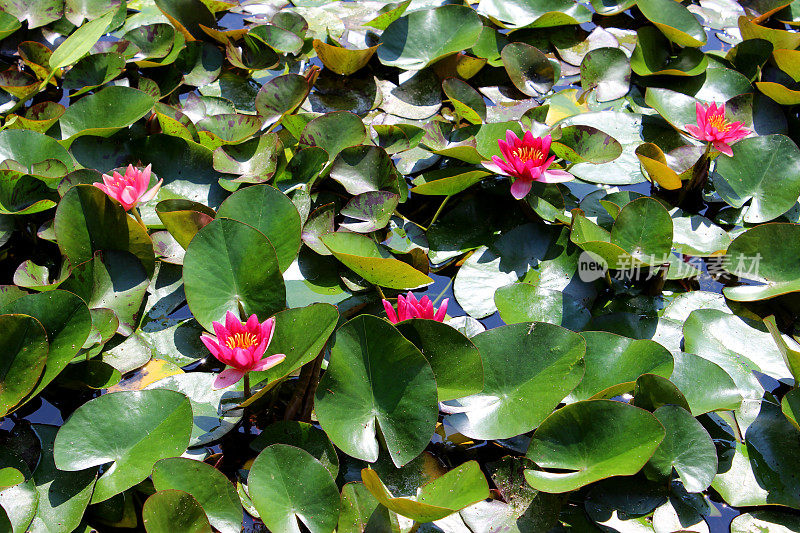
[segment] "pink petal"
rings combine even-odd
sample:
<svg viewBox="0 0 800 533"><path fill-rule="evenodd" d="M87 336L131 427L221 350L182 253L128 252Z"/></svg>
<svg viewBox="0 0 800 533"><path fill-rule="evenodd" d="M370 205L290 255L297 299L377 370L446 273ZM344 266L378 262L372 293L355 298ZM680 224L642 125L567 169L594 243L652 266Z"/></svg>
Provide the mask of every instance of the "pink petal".
<svg viewBox="0 0 800 533"><path fill-rule="evenodd" d="M230 335L239 331L241 328L241 323L236 316L231 311L227 311L225 319L225 327Z"/></svg>
<svg viewBox="0 0 800 533"><path fill-rule="evenodd" d="M554 169L545 171L541 176L539 180L544 183L559 183L563 182L570 181L575 177L567 171Z"/></svg>
<svg viewBox="0 0 800 533"><path fill-rule="evenodd" d="M535 143L534 139L535 139L531 131L526 131L523 137L523 144L529 145L533 145Z"/></svg>
<svg viewBox="0 0 800 533"><path fill-rule="evenodd" d="M151 175L151 169L152 165L148 164L143 171L139 172L138 177L138 181L139 185L143 191L146 190L150 183Z"/></svg>
<svg viewBox="0 0 800 533"><path fill-rule="evenodd" d="M145 202L152 200L156 195L160 189L164 179L160 179L158 183L152 188L141 196L140 201Z"/></svg>
<svg viewBox="0 0 800 533"><path fill-rule="evenodd" d="M102 173L101 177L104 183L104 184L109 186L113 185L115 181L113 177Z"/></svg>
<svg viewBox="0 0 800 533"><path fill-rule="evenodd" d="M275 321L275 317L271 317L261 324L261 331L262 335L266 340L266 344L268 347L272 340L274 334L275 328L274 329Z"/></svg>
<svg viewBox="0 0 800 533"><path fill-rule="evenodd" d="M447 297L442 302L435 315L434 320L441 322L443 321L446 315L446 311L448 306L449 300Z"/></svg>
<svg viewBox="0 0 800 533"><path fill-rule="evenodd" d="M508 175L508 171L502 168L496 160L503 161L497 156L493 156L493 161L484 161L481 163L484 168L493 173L503 175ZM504 162L502 166L505 166Z"/></svg>
<svg viewBox="0 0 800 533"><path fill-rule="evenodd" d="M259 321L256 315L252 314L248 319L245 325L248 332L253 333L258 333L260 325Z"/></svg>
<svg viewBox="0 0 800 533"><path fill-rule="evenodd" d="M112 196L112 194L109 188L104 184L98 183L100 182L96 182L92 184L106 194L110 196Z"/></svg>
<svg viewBox="0 0 800 533"><path fill-rule="evenodd" d="M239 382L243 377L245 373L244 371L234 368L227 368L218 375L215 380L212 388L215 390L223 389L231 386Z"/></svg>
<svg viewBox="0 0 800 533"><path fill-rule="evenodd" d="M713 144L714 148L727 156L733 156L733 151L729 145L721 141L715 141Z"/></svg>
<svg viewBox="0 0 800 533"><path fill-rule="evenodd" d="M382 302L388 318L391 323L396 324L398 321L398 319L394 309L388 300L384 299L383 298Z"/></svg>
<svg viewBox="0 0 800 533"><path fill-rule="evenodd" d="M134 181L136 177L136 170L133 166L132 164L129 164L126 169L124 177L125 177L126 181L130 183Z"/></svg>
<svg viewBox="0 0 800 533"><path fill-rule="evenodd" d="M138 198L135 189L131 186L126 186L120 193L117 199L121 202L126 211L133 207L136 203Z"/></svg>
<svg viewBox="0 0 800 533"><path fill-rule="evenodd" d="M414 307L416 307L418 303L417 299L413 293L409 291L406 298L407 302Z"/></svg>
<svg viewBox="0 0 800 533"><path fill-rule="evenodd" d="M517 179L511 186L511 193L514 198L518 200L524 198L528 194L530 190L532 185L532 181L521 179Z"/></svg>
<svg viewBox="0 0 800 533"><path fill-rule="evenodd" d="M697 124L701 126L706 123L706 119L707 109L702 103L696 102L696 114Z"/></svg>
<svg viewBox="0 0 800 533"><path fill-rule="evenodd" d="M228 333L224 326L217 321L212 322L212 326L218 339L223 339L228 337Z"/></svg>
<svg viewBox="0 0 800 533"><path fill-rule="evenodd" d="M541 145L541 150L544 157L545 157L550 153L550 149L552 140L551 135L548 134L542 138Z"/></svg>
<svg viewBox="0 0 800 533"><path fill-rule="evenodd" d="M699 140L704 140L704 135L702 130L698 126L694 125L686 124L685 128L691 135Z"/></svg>
<svg viewBox="0 0 800 533"><path fill-rule="evenodd" d="M218 354L221 352L220 347L216 339L206 335L201 335L201 340L210 352L216 357L218 357Z"/></svg>
<svg viewBox="0 0 800 533"><path fill-rule="evenodd" d="M233 360L232 365L237 367L241 369L250 367L253 361L251 354L249 351L239 347L235 347L233 350Z"/></svg>
<svg viewBox="0 0 800 533"><path fill-rule="evenodd" d="M518 147L520 143L520 139L517 136L512 130L508 129L506 133L506 140L509 146L514 147L514 148Z"/></svg>
<svg viewBox="0 0 800 533"><path fill-rule="evenodd" d="M254 365L253 370L258 371L262 371L275 366L280 363L287 357L283 354L275 354L261 360Z"/></svg>
<svg viewBox="0 0 800 533"><path fill-rule="evenodd" d="M397 300L397 313L398 321L402 321L407 319L408 315L407 311L408 305L405 299L402 295L398 295Z"/></svg>

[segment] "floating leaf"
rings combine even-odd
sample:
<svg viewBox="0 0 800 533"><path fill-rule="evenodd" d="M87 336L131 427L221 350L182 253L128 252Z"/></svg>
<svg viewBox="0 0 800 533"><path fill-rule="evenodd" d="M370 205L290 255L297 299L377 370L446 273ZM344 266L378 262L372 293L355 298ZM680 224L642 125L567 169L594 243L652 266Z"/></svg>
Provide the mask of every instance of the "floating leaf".
<svg viewBox="0 0 800 533"><path fill-rule="evenodd" d="M253 502L264 524L272 531L279 533L297 531L299 519L310 531L332 533L337 524L340 507L339 492L331 475L320 462L305 451L285 444L275 444L264 449L253 463L248 478L248 486Z"/></svg>
<svg viewBox="0 0 800 533"><path fill-rule="evenodd" d="M2 346L3 359L1 368L0 409L4 416L8 413L27 395L33 390L44 368L48 353L47 335L42 325L33 317L22 314L1 314L0 319L0 346Z"/></svg>
<svg viewBox="0 0 800 533"><path fill-rule="evenodd" d="M385 65L394 66L408 70L419 70L444 57L472 46L480 36L482 25L476 12L467 6L446 5L437 8L415 11L392 22L382 33L380 46L377 53L379 60Z"/></svg>
<svg viewBox="0 0 800 533"><path fill-rule="evenodd" d="M101 502L133 486L150 475L151 468L159 459L179 455L185 451L190 438L192 414L189 399L178 392L163 390L109 393L89 401L78 408L59 430L54 442L54 459L58 470L75 471L114 462L113 468L107 470L97 481L91 502Z"/></svg>
<svg viewBox="0 0 800 533"><path fill-rule="evenodd" d="M471 339L480 352L484 365L484 390L480 393L449 403L448 411L456 413L447 417L447 422L462 434L475 439L491 439L510 438L536 428L577 385L584 374L583 358L586 344L579 335L563 328L550 324L533 322L500 327L479 334Z"/></svg>
<svg viewBox="0 0 800 533"><path fill-rule="evenodd" d="M527 455L539 468L548 468L571 471L566 473L558 473L529 469L525 471L525 478L532 487L543 492L564 493L612 476L633 475L641 469L655 452L665 435L665 430L656 417L642 409L611 400L591 400L571 404L558 410L546 419L533 435Z"/></svg>
<svg viewBox="0 0 800 533"><path fill-rule="evenodd" d="M413 459L423 451L432 434L438 413L436 383L431 367L423 355L388 322L368 315L361 315L339 328L331 353L330 364L316 391L315 411L322 427L334 443L347 454L372 462L378 460L379 448L376 431L381 432L393 462L399 467Z"/></svg>
<svg viewBox="0 0 800 533"><path fill-rule="evenodd" d="M264 234L251 226L231 219L216 219L195 234L184 256L184 279L187 302L195 317L208 331L212 331L211 322L223 319L227 310L238 314L240 305L247 315L256 314L262 321L285 306L285 289L273 246Z"/></svg>
<svg viewBox="0 0 800 533"><path fill-rule="evenodd" d="M405 497L393 497L374 470L367 468L360 471L363 483L376 499L390 510L419 522L429 522L439 520L464 508L487 498L489 494L488 484L477 462L469 461L450 471L420 488L418 493L414 499Z"/></svg>

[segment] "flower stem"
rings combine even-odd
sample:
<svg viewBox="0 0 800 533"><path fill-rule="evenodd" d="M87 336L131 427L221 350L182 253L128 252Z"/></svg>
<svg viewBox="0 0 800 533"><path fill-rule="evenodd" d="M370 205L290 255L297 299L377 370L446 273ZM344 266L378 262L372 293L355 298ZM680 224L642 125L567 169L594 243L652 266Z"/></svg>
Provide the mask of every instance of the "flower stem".
<svg viewBox="0 0 800 533"><path fill-rule="evenodd" d="M243 379L244 396L244 400L248 399L252 396L249 373L245 373Z"/></svg>
<svg viewBox="0 0 800 533"><path fill-rule="evenodd" d="M450 198L448 194L444 199L435 213L431 221L426 229L426 231L435 223L443 209L446 204Z"/></svg>
<svg viewBox="0 0 800 533"><path fill-rule="evenodd" d="M133 216L142 227L147 231L147 227L142 218L136 207L131 208L131 213Z"/></svg>

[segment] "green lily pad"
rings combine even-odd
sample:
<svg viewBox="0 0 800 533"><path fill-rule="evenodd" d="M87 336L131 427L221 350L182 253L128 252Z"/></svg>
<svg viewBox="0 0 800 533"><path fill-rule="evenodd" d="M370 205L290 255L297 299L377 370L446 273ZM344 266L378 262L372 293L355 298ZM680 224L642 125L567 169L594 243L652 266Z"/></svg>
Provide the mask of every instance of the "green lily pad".
<svg viewBox="0 0 800 533"><path fill-rule="evenodd" d="M430 522L439 520L488 497L489 491L488 483L477 462L469 461L452 470L423 486L413 498L393 496L380 479L376 471L368 468L361 470L361 476L365 486L379 502L392 511L418 522Z"/></svg>
<svg viewBox="0 0 800 533"><path fill-rule="evenodd" d="M110 53L94 54L81 59L69 70L62 83L63 87L76 90L73 96L79 95L104 84L114 79L124 70L125 62L119 54L108 52Z"/></svg>
<svg viewBox="0 0 800 533"><path fill-rule="evenodd" d="M75 471L114 462L113 468L107 470L97 481L91 502L97 503L104 501L135 485L149 476L153 465L160 459L182 454L188 446L192 424L192 413L189 399L177 392L165 390L150 390L106 394L84 404L76 410L59 430L54 442L54 459L58 470Z"/></svg>
<svg viewBox="0 0 800 533"><path fill-rule="evenodd" d="M575 163L582 163L587 162L597 164L608 163L618 158L622 152L622 146L616 139L594 127L579 125L572 125L559 128L553 132L553 141L550 149L560 157Z"/></svg>
<svg viewBox="0 0 800 533"><path fill-rule="evenodd" d="M338 474L339 460L334 447L323 431L308 423L293 421L280 421L266 427L250 445L251 449L259 452L274 444L287 444L304 450L316 458L334 477Z"/></svg>
<svg viewBox="0 0 800 533"><path fill-rule="evenodd" d="M313 41L314 49L325 67L340 75L348 76L353 74L362 68L365 67L379 46L372 46L365 49L351 49L322 42L318 38Z"/></svg>
<svg viewBox="0 0 800 533"><path fill-rule="evenodd" d="M211 533L212 531L209 521L199 502L190 494L181 490L168 489L156 492L149 497L145 502L142 509L142 516L145 529L148 533L167 533L176 529L192 533Z"/></svg>
<svg viewBox="0 0 800 533"><path fill-rule="evenodd" d="M345 221L340 225L348 230L359 233L369 233L385 227L393 215L399 202L399 195L393 192L379 191L370 191L358 195L351 199L340 211L340 215L356 220L356 222Z"/></svg>
<svg viewBox="0 0 800 533"><path fill-rule="evenodd" d="M717 456L713 441L701 424L684 409L674 405L664 405L652 413L666 429L666 436L647 465L664 477L670 477L674 468L687 491L694 493L703 491L710 486L717 472Z"/></svg>
<svg viewBox="0 0 800 533"><path fill-rule="evenodd" d="M263 233L274 247L281 272L285 272L296 257L300 247L301 238L301 225L300 216L295 206L287 196L274 187L266 185L257 185L242 189L236 192L223 202L217 212L217 217L233 219L245 223Z"/></svg>
<svg viewBox="0 0 800 533"><path fill-rule="evenodd" d="M574 401L598 398L610 398L633 390L634 383L642 374L653 373L667 378L673 370L673 358L668 350L656 342L648 339L637 340L601 331L589 331L582 334L587 344L585 360L585 374L581 382L570 395L569 400Z"/></svg>
<svg viewBox="0 0 800 533"><path fill-rule="evenodd" d="M419 70L444 57L471 47L477 41L483 27L477 13L467 6L445 5L440 7L415 11L392 22L381 34L381 44L377 52L378 58L384 65L397 67L407 70Z"/></svg>
<svg viewBox="0 0 800 533"><path fill-rule="evenodd" d="M205 4L199 0L156 0L155 4L158 8L175 28L183 34L187 41L200 40L206 35L201 26L212 28L216 27L216 21L214 15Z"/></svg>
<svg viewBox="0 0 800 533"><path fill-rule="evenodd" d="M584 5L568 0L484 0L479 6L479 13L501 22L504 27L513 29L522 28L544 28L585 23L591 20L591 13Z"/></svg>
<svg viewBox="0 0 800 533"><path fill-rule="evenodd" d="M707 41L705 30L690 11L680 4L667 0L638 0L636 4L642 14L652 22L669 39L680 46L697 47L704 45Z"/></svg>
<svg viewBox="0 0 800 533"><path fill-rule="evenodd" d="M184 279L187 302L198 322L209 331L213 330L210 322L223 319L227 311L238 313L241 305L246 315L256 314L262 321L285 307L285 288L273 246L265 235L251 226L231 219L216 219L199 231L191 241L184 257Z"/></svg>
<svg viewBox="0 0 800 533"><path fill-rule="evenodd" d="M312 532L332 533L337 524L340 510L340 496L334 480L322 464L305 450L283 444L275 444L264 449L255 460L248 476L248 486L253 503L265 525L274 533L290 533L298 530L298 519Z"/></svg>
<svg viewBox="0 0 800 533"><path fill-rule="evenodd" d="M175 457L161 460L156 463L153 469L153 483L157 491L177 490L184 491L192 496L200 505L208 518L209 524L222 533L232 533L241 531L243 515L239 500L234 487L231 483L220 471L208 464L190 459Z"/></svg>
<svg viewBox="0 0 800 533"><path fill-rule="evenodd" d="M107 308L113 310L118 319L119 323L117 332L125 336L130 335L137 327L140 307L150 281L139 259L127 252L110 250L105 252L98 252L92 260L77 265L73 268L72 275L62 284L63 288L80 296L89 308Z"/></svg>
<svg viewBox="0 0 800 533"><path fill-rule="evenodd" d="M33 473L33 478L38 496L38 505L30 527L32 531L61 531L77 528L90 501L98 469L93 468L77 471L69 471L59 470L54 463L54 441L59 428L51 425L36 424L33 427L40 442L42 451L39 462Z"/></svg>
<svg viewBox="0 0 800 533"><path fill-rule="evenodd" d="M67 109L58 121L61 129L61 138L68 145L79 136L88 135L107 137L139 120L153 108L155 100L152 96L142 91L128 87L116 86L109 86L98 92L84 97Z"/></svg>
<svg viewBox="0 0 800 533"><path fill-rule="evenodd" d="M91 330L91 317L86 305L78 296L63 290L54 290L48 292L24 296L0 307L0 314L20 314L34 317L45 329L49 346L44 370L36 386L28 396L32 398L48 385L71 361L86 341Z"/></svg>
<svg viewBox="0 0 800 533"><path fill-rule="evenodd" d="M2 385L0 389L0 411L4 416L8 413L34 389L44 368L48 353L48 345L46 332L41 323L31 316L20 314L2 314L0 318L0 344L3 353L2 370Z"/></svg>
<svg viewBox="0 0 800 533"><path fill-rule="evenodd" d="M24 130L5 130L0 133L0 160L13 160L32 172L36 165L48 159L56 159L65 165L69 171L74 170L74 162L72 156L53 138L36 132Z"/></svg>
<svg viewBox="0 0 800 533"><path fill-rule="evenodd" d="M337 527L337 531L341 533L361 533L373 525L377 525L383 531L399 532L399 527L397 516L381 504L361 482L351 482L343 485L341 499L341 511ZM411 0L407 0L404 4L409 4Z"/></svg>
<svg viewBox="0 0 800 533"><path fill-rule="evenodd" d="M743 399L733 379L718 365L713 362L693 354L680 352L673 354L674 362L674 370L669 378L681 391L689 404L692 415L697 416L707 412L721 410L734 410L740 407ZM695 376L703 376L703 380L698 380Z"/></svg>
<svg viewBox="0 0 800 533"><path fill-rule="evenodd" d="M700 309L693 312L684 324L685 350L711 360L723 367L737 381L728 366L741 367L748 375L753 369L777 379L784 379L792 377L781 353L774 343L772 336L760 322L753 322L748 319L713 309ZM724 355L724 359L719 358L720 353ZM741 389L746 388L737 382ZM723 361L729 364L723 365Z"/></svg>
<svg viewBox="0 0 800 533"><path fill-rule="evenodd" d="M213 210L200 203L179 199L163 200L156 205L155 211L161 221L182 248L186 249L197 231L209 223L216 215Z"/></svg>
<svg viewBox="0 0 800 533"><path fill-rule="evenodd" d="M782 135L769 135L744 139L732 145L734 156L718 158L714 176L714 183L718 192L727 203L738 208L744 206L749 199L751 201L744 214L744 221L751 223L767 222L779 216L791 208L800 193L800 182L796 171L800 166L800 151L790 139Z"/></svg>
<svg viewBox="0 0 800 533"><path fill-rule="evenodd" d="M641 76L664 75L685 77L690 76L697 76L705 72L708 66L708 60L704 53L695 48L689 47L684 48L674 55L670 55L669 40L654 27L645 26L637 29L638 41L631 57L631 67L633 72Z"/></svg>
<svg viewBox="0 0 800 533"><path fill-rule="evenodd" d="M398 192L397 179L394 174L391 160L385 149L375 146L359 145L345 148L336 155L330 167L330 177L342 185L348 193L355 195L369 192L389 189Z"/></svg>
<svg viewBox="0 0 800 533"><path fill-rule="evenodd" d="M254 104L258 113L266 123L274 122L284 115L292 112L303 102L309 90L308 81L304 77L297 74L288 74L276 77L264 83L257 93Z"/></svg>
<svg viewBox="0 0 800 533"><path fill-rule="evenodd" d="M800 529L800 517L776 510L756 510L734 517L731 523L731 533L749 533L755 531L766 531L772 533L791 533L792 531Z"/></svg>
<svg viewBox="0 0 800 533"><path fill-rule="evenodd" d="M213 158L214 168L219 172L238 175L235 181L240 182L260 183L268 180L274 175L277 168L278 154L283 147L275 133L269 133L259 137L233 145L217 147L214 151Z"/></svg>
<svg viewBox="0 0 800 533"><path fill-rule="evenodd" d="M300 143L309 146L317 146L325 150L331 159L346 148L361 144L366 138L366 130L362 121L355 114L345 111L338 111L319 116L310 121L301 132Z"/></svg>
<svg viewBox="0 0 800 533"><path fill-rule="evenodd" d="M339 261L371 283L384 287L398 289L412 289L433 283L432 279L410 265L393 258L389 252L368 237L353 233L336 232L321 236L323 243Z"/></svg>
<svg viewBox="0 0 800 533"><path fill-rule="evenodd" d="M192 407L193 421L192 435L189 443L190 447L201 446L217 440L232 430L242 417L242 411L233 408L241 401L241 395L226 389L214 390L214 383L217 374L204 372L176 373L159 379L147 387L148 390L170 390L178 392L189 398Z"/></svg>
<svg viewBox="0 0 800 533"><path fill-rule="evenodd" d="M635 474L647 463L665 436L665 430L656 417L643 409L611 400L590 400L571 404L558 410L546 419L534 434L526 456L540 468L549 468L570 471L565 473L559 473L529 469L525 471L525 478L532 487L543 492L561 493L570 491L608 477Z"/></svg>
<svg viewBox="0 0 800 533"><path fill-rule="evenodd" d="M513 437L536 428L575 387L584 375L585 342L578 334L551 324L534 322L504 326L481 333L471 339L479 350L484 363L484 387L483 392L449 403L447 422L461 433L471 438L487 440Z"/></svg>
<svg viewBox="0 0 800 533"><path fill-rule="evenodd" d="M548 92L553 86L556 80L556 74L552 63L541 51L533 46L523 43L511 43L504 47L501 54L502 60L509 77L518 90L529 96L537 96Z"/></svg>
<svg viewBox="0 0 800 533"><path fill-rule="evenodd" d="M526 283L514 283L497 289L494 296L495 302L502 319L507 324L536 321L547 322L575 330L580 330L591 320L591 314L582 303L573 297L557 290L542 288L537 285Z"/></svg>
<svg viewBox="0 0 800 533"><path fill-rule="evenodd" d="M454 107L456 112L460 116L474 124L480 124L486 120L486 105L481 94L471 87L468 83L456 78L447 78L442 83L443 91Z"/></svg>
<svg viewBox="0 0 800 533"><path fill-rule="evenodd" d="M468 338L449 325L432 320L412 319L397 324L398 330L420 350L432 367L436 380L439 401L445 401L478 393L484 388L482 359L479 350Z"/></svg>
<svg viewBox="0 0 800 533"><path fill-rule="evenodd" d="M581 85L584 91L593 90L598 102L604 102L623 97L630 89L631 66L627 55L618 48L599 48L590 51L585 55L581 63Z"/></svg>
<svg viewBox="0 0 800 533"><path fill-rule="evenodd" d="M399 467L419 455L430 440L438 414L436 382L430 365L422 354L388 322L369 315L360 315L339 328L332 350L329 366L316 391L315 411L322 427L337 447L349 455L371 462L378 460L379 448L375 430L380 430L393 462Z"/></svg>
<svg viewBox="0 0 800 533"><path fill-rule="evenodd" d="M325 303L314 303L306 307L289 309L280 312L275 315L276 323L274 330L273 338L265 356L281 353L287 356L282 363L264 371L252 372L251 379L254 385L261 382L270 383L285 377L318 356L325 346L337 323L339 316L337 309L333 305ZM270 390L266 387L252 396L251 400L257 399L261 393ZM250 403L245 401L243 405Z"/></svg>
<svg viewBox="0 0 800 533"><path fill-rule="evenodd" d="M738 301L753 301L765 299L800 290L800 273L794 260L793 249L795 245L794 236L800 232L800 224L771 223L757 226L738 236L728 248L727 259L723 266L728 271L744 278L753 280L763 283L759 285L744 285L726 288L723 291L727 298Z"/></svg>

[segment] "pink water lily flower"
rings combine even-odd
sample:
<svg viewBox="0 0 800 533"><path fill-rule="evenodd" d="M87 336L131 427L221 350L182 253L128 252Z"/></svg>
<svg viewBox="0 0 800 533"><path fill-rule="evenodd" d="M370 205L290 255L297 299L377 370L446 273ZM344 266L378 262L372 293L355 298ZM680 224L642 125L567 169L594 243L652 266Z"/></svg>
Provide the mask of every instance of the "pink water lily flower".
<svg viewBox="0 0 800 533"><path fill-rule="evenodd" d="M127 212L138 203L148 201L154 198L163 182L163 178L155 186L148 191L147 188L149 186L151 177L151 165L148 165L144 170L140 170L129 164L123 177L115 170L112 176L102 175L103 183L96 182L92 184L103 191L110 197L119 201Z"/></svg>
<svg viewBox="0 0 800 533"><path fill-rule="evenodd" d="M516 178L511 187L511 192L515 199L523 199L530 191L533 182L552 183L559 183L574 179L573 175L563 170L554 169L548 170L557 156L550 156L551 136L536 137L529 131L525 132L523 139L519 139L513 131L507 129L506 140L499 139L498 144L504 157L492 156L492 161L485 161L481 164L492 172Z"/></svg>
<svg viewBox="0 0 800 533"><path fill-rule="evenodd" d="M751 133L741 122L729 122L725 116L725 104L718 106L713 101L709 107L697 102L696 107L697 125L689 124L685 125L686 130L695 138L702 141L711 142L716 150L728 156L734 155L730 144L737 142Z"/></svg>
<svg viewBox="0 0 800 533"><path fill-rule="evenodd" d="M277 365L285 359L285 354L277 354L262 358L270 343L274 333L275 317L269 318L261 324L255 314L251 315L246 323L242 323L230 310L226 315L224 327L220 322L212 322L216 338L209 335L202 335L201 340L213 355L221 362L232 367L222 371L214 382L214 389L220 389L228 387L238 382L250 371L262 371Z"/></svg>
<svg viewBox="0 0 800 533"><path fill-rule="evenodd" d="M397 302L397 314L388 300L382 300L384 308L391 323L395 324L402 321L414 318L429 319L435 320L439 322L443 322L446 312L449 299L444 299L438 309L434 309L432 301L425 295L418 301L414 295L409 291L405 299L402 295L398 295Z"/></svg>

